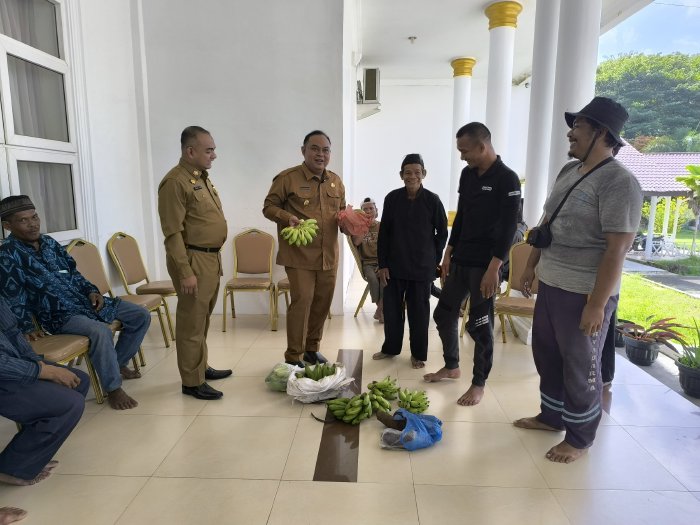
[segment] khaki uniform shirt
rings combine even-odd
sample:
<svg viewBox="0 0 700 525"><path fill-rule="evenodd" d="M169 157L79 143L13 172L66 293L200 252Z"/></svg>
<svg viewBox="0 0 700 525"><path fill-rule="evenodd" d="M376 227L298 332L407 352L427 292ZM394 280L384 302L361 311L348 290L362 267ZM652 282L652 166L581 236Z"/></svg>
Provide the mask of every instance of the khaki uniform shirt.
<svg viewBox="0 0 700 525"><path fill-rule="evenodd" d="M312 174L306 165L302 164L282 172L275 177L269 192L264 202L263 213L266 218L277 223L279 232L289 225L290 216L295 216L300 219L316 218L319 227L317 236L308 246L291 246L279 236L279 249L277 257L277 264L305 270L328 270L337 267L339 258L337 212L346 207L344 186L339 176L326 169L320 177Z"/></svg>
<svg viewBox="0 0 700 525"><path fill-rule="evenodd" d="M220 248L225 242L227 235L227 225L222 209L222 205L217 192L210 180L206 171L196 169L181 159L178 165L169 171L160 183L158 190L158 207L162 230L165 237L165 248L167 254L175 263L180 280L194 275L187 256L186 245L209 248ZM219 275L222 275L221 267L219 263Z"/></svg>

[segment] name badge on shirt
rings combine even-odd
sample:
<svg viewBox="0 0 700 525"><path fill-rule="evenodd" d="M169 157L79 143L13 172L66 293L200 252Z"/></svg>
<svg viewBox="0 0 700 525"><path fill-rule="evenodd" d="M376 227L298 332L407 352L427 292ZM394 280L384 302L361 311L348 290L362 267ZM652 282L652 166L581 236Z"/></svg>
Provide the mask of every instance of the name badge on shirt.
<svg viewBox="0 0 700 525"><path fill-rule="evenodd" d="M197 185L195 186L194 186L193 190L201 190L202 188L202 186L201 185Z"/></svg>

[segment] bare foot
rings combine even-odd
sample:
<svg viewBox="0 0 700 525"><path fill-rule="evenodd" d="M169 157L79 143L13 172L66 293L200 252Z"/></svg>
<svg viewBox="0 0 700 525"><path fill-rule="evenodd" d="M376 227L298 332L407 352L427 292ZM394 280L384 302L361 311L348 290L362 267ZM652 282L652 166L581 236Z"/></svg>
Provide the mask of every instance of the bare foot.
<svg viewBox="0 0 700 525"><path fill-rule="evenodd" d="M132 370L129 368L125 366L124 366L120 368L120 372L121 376L124 380L136 379L142 377L140 371L136 370Z"/></svg>
<svg viewBox="0 0 700 525"><path fill-rule="evenodd" d="M108 393L107 397L109 404L113 409L120 410L124 410L134 408L138 406L138 402L126 394L126 392L121 388L120 388Z"/></svg>
<svg viewBox="0 0 700 525"><path fill-rule="evenodd" d="M586 453L588 449L580 449L576 448L564 441L551 448L545 455L546 458L553 462L566 463L566 464L571 463Z"/></svg>
<svg viewBox="0 0 700 525"><path fill-rule="evenodd" d="M382 352L378 352L372 355L372 360L379 360L393 358L397 356L386 354Z"/></svg>
<svg viewBox="0 0 700 525"><path fill-rule="evenodd" d="M56 460L52 460L47 463L47 465L41 470L51 472L52 470L58 466L58 461Z"/></svg>
<svg viewBox="0 0 700 525"><path fill-rule="evenodd" d="M51 475L51 471L43 470L34 478L30 480L27 480L8 475L6 474L0 473L0 482L11 485L20 486L26 486L33 485L40 482L47 478Z"/></svg>
<svg viewBox="0 0 700 525"><path fill-rule="evenodd" d="M2 507L0 510L0 525L7 525L19 521L23 519L27 516L27 511L18 508L12 507Z"/></svg>
<svg viewBox="0 0 700 525"><path fill-rule="evenodd" d="M484 391L484 387L482 386L471 385L465 394L464 394L457 400L457 404L464 406L472 406L476 405L480 402L483 397Z"/></svg>
<svg viewBox="0 0 700 525"><path fill-rule="evenodd" d="M376 416L378 420L382 422L386 427L396 429L394 430L402 431L406 428L406 420L397 420L393 419L393 415L389 413L380 410L376 412Z"/></svg>
<svg viewBox="0 0 700 525"><path fill-rule="evenodd" d="M448 369L444 367L434 373L429 373L424 375L423 377L426 382L437 382L443 379L458 379L461 375L460 368L452 369Z"/></svg>
<svg viewBox="0 0 700 525"><path fill-rule="evenodd" d="M412 356L411 357L411 364L413 369L420 369L425 367L425 362L417 359Z"/></svg>
<svg viewBox="0 0 700 525"><path fill-rule="evenodd" d="M520 428L527 429L545 430L548 431L560 432L564 429L559 429L545 424L538 420L536 415L535 417L528 417L519 419L513 422L513 425Z"/></svg>

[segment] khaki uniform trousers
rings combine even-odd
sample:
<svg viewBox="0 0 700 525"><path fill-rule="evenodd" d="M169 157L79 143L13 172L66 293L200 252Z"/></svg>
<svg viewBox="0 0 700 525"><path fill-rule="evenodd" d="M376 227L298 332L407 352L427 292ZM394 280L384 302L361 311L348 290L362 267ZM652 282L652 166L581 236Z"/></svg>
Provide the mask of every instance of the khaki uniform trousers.
<svg viewBox="0 0 700 525"><path fill-rule="evenodd" d="M315 352L319 351L325 321L329 313L335 287L337 268L333 268L329 270L307 270L285 267L290 284L290 305L287 315L287 335L288 345L284 360L291 361L301 361L304 351Z"/></svg>
<svg viewBox="0 0 700 525"><path fill-rule="evenodd" d="M210 317L217 300L220 281L220 265L219 254L188 250L188 256L192 268L197 278L198 291L196 296L182 293L180 287L180 282L174 262L169 256L166 261L167 267L177 293L178 299L176 314L176 346L178 365L183 385L191 387L200 385L205 382L208 352L206 340L210 322Z"/></svg>

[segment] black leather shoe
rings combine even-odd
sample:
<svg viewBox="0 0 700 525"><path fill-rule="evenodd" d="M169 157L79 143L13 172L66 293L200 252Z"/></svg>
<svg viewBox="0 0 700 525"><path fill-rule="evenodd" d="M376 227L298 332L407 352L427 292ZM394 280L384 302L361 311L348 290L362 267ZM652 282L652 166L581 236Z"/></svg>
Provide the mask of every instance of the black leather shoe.
<svg viewBox="0 0 700 525"><path fill-rule="evenodd" d="M311 364L319 364L326 363L328 360L319 352L305 352L303 355L303 360Z"/></svg>
<svg viewBox="0 0 700 525"><path fill-rule="evenodd" d="M205 372L205 380L216 380L225 378L232 375L232 370L230 369L220 370L214 369L208 366Z"/></svg>
<svg viewBox="0 0 700 525"><path fill-rule="evenodd" d="M220 399L223 395L223 393L211 387L205 382L198 386L190 387L182 385L182 394L190 395L198 399L207 400L213 400Z"/></svg>
<svg viewBox="0 0 700 525"><path fill-rule="evenodd" d="M285 363L291 365L302 368L306 367L305 366L304 362L300 361L290 361L286 360Z"/></svg>

